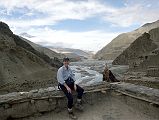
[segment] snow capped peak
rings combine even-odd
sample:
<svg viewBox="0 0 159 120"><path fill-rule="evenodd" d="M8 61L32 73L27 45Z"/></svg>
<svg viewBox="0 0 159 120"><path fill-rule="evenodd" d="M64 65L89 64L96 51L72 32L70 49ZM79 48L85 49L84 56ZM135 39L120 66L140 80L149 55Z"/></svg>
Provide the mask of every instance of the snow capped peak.
<svg viewBox="0 0 159 120"><path fill-rule="evenodd" d="M32 38L36 36L33 36L25 32L21 33L18 35L21 36L25 38Z"/></svg>

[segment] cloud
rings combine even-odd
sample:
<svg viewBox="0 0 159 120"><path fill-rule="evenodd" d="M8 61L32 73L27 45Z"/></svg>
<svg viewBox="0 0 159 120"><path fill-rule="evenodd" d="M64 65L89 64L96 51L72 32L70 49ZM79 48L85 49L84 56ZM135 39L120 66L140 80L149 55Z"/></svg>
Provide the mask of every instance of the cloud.
<svg viewBox="0 0 159 120"><path fill-rule="evenodd" d="M114 11L110 12L111 13L106 12L104 18L105 21L107 21L111 22L114 26L127 27L137 24L142 25L140 24L144 24L148 22L153 22L159 19L158 13L159 11L159 1L157 0L150 0L152 1L146 0L139 0L141 1L136 0L130 1L131 0L126 0L125 7L119 8L114 8Z"/></svg>
<svg viewBox="0 0 159 120"><path fill-rule="evenodd" d="M3 18L2 20L6 21L10 24L16 26L21 26L25 27L30 26L51 25L55 24L60 21L62 20L71 19L83 20L94 16L99 16L106 21L112 23L117 26L126 27L139 23L140 24L147 22L151 22L156 20L159 19L158 13L159 9L156 5L159 5L159 1L157 0L150 0L152 1L146 0L148 1L143 0L137 1L139 0L134 0L133 2L129 0L126 0L125 5L124 7L118 7L111 6L108 4L106 4L106 2L102 3L102 0L84 0L86 1L80 0L75 1L69 0L44 0L46 1L40 0L24 0L26 1L18 0L0 0L0 8L3 8L0 13L0 14L4 14L4 10L7 14L11 16L15 11L17 13L24 9L24 15L22 15L25 18L20 19L21 17L13 19L9 19ZM27 19L25 19L26 16Z"/></svg>
<svg viewBox="0 0 159 120"><path fill-rule="evenodd" d="M72 44L70 44L63 42L58 42L52 43L48 41L50 40L43 42L44 41L36 42L36 43L45 47L53 48L51 47L55 48L53 47L57 48L71 48L72 46ZM34 40L33 39L33 41L34 41ZM68 46L69 46L70 47L68 47Z"/></svg>
<svg viewBox="0 0 159 120"><path fill-rule="evenodd" d="M62 47L73 48L87 50L96 51L100 49L105 45L109 43L114 37L115 36L116 36L120 33L109 33L96 30L98 31L77 32L73 32L61 30L53 30L49 28L45 27L45 29L42 28L34 29L33 28L27 31L30 35L37 36L33 38L28 39L36 43L38 43L44 46L58 46Z"/></svg>
<svg viewBox="0 0 159 120"><path fill-rule="evenodd" d="M36 18L28 19L24 19L22 20L18 18L10 20L11 19L4 19L4 20L13 25L13 24L16 26L21 26L23 25L24 27L29 26L52 25L61 20L70 19L74 19L83 20L87 18L97 14L100 13L106 9L105 6L95 0L81 1L76 2L68 0L44 0L46 1L38 0L24 0L26 1L18 0L7 0L3 1L1 0L0 3L0 7L5 8L8 15L12 14L15 12L17 12L18 13L20 8L22 8L27 9L25 15L29 16L33 16L37 14L37 13L41 13L43 15ZM109 10L112 8L106 8Z"/></svg>
<svg viewBox="0 0 159 120"><path fill-rule="evenodd" d="M115 33L111 32L111 27L107 27L105 31L110 31L110 33L99 30L100 29L90 31L82 32L71 32L68 30L55 30L52 26L64 20L74 19L75 20L85 20L89 18L94 18L98 17L101 21L112 25L119 28L130 27L134 25L140 25L148 22L152 22L159 19L158 13L159 11L159 0L132 0L134 1L128 0L124 0L125 4L120 7L116 7L107 3L105 0L0 0L0 12L1 20L5 22L10 26L14 33L18 34L23 32L27 32L32 35L37 36L37 38L35 38L31 41L38 43L47 43L47 45L60 44L58 43L64 44L61 46L68 46L73 48L86 49L96 51L100 49L108 43L115 37L120 33Z"/></svg>

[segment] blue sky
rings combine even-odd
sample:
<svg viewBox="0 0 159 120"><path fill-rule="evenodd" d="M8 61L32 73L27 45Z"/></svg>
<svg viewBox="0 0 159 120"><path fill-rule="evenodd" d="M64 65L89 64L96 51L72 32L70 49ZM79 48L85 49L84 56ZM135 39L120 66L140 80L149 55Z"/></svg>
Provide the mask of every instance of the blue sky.
<svg viewBox="0 0 159 120"><path fill-rule="evenodd" d="M61 45L61 47L67 47L86 50L90 50L95 52L99 50L110 42L114 38L121 33L131 31L135 29L148 22L153 22L159 19L159 0L0 0L0 21L6 22L10 27L15 34L19 34L25 32L31 35L36 37L29 39L34 42L39 43L44 46L52 46Z"/></svg>

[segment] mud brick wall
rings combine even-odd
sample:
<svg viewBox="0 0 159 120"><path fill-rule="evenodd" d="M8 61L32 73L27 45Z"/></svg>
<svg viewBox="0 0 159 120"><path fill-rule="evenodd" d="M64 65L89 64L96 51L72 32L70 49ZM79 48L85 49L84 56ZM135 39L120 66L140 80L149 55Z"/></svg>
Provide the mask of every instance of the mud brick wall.
<svg viewBox="0 0 159 120"><path fill-rule="evenodd" d="M147 76L158 77L159 77L159 68L151 68L147 69L146 74L147 72Z"/></svg>

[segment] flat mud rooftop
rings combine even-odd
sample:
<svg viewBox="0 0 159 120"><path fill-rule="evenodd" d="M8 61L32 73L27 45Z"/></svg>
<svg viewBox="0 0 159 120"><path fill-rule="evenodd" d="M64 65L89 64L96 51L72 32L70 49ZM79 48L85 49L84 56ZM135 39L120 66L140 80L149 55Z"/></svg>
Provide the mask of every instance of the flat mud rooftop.
<svg viewBox="0 0 159 120"><path fill-rule="evenodd" d="M159 120L159 91L156 89L152 89L127 83L119 83L110 85L103 83L102 84L89 87L86 91L83 97L84 112L81 112L74 109L74 111L79 120ZM36 90L24 93L14 93L6 95L0 95L0 102L1 104L0 109L0 120L70 120L67 111L67 101L65 97L60 91L56 91L51 88L47 89Z"/></svg>
<svg viewBox="0 0 159 120"><path fill-rule="evenodd" d="M85 106L84 112L80 112L76 110L74 110L78 118L78 120L159 120L159 108L152 105L147 102L135 99L121 94L116 92L107 91L106 93L96 93L96 97L93 98L92 101L84 101L84 108ZM27 118L21 119L16 119L19 120L70 120L70 119L67 113L67 108L63 109L59 110L61 111L53 111L48 113L40 114L36 115L38 116L32 116Z"/></svg>

